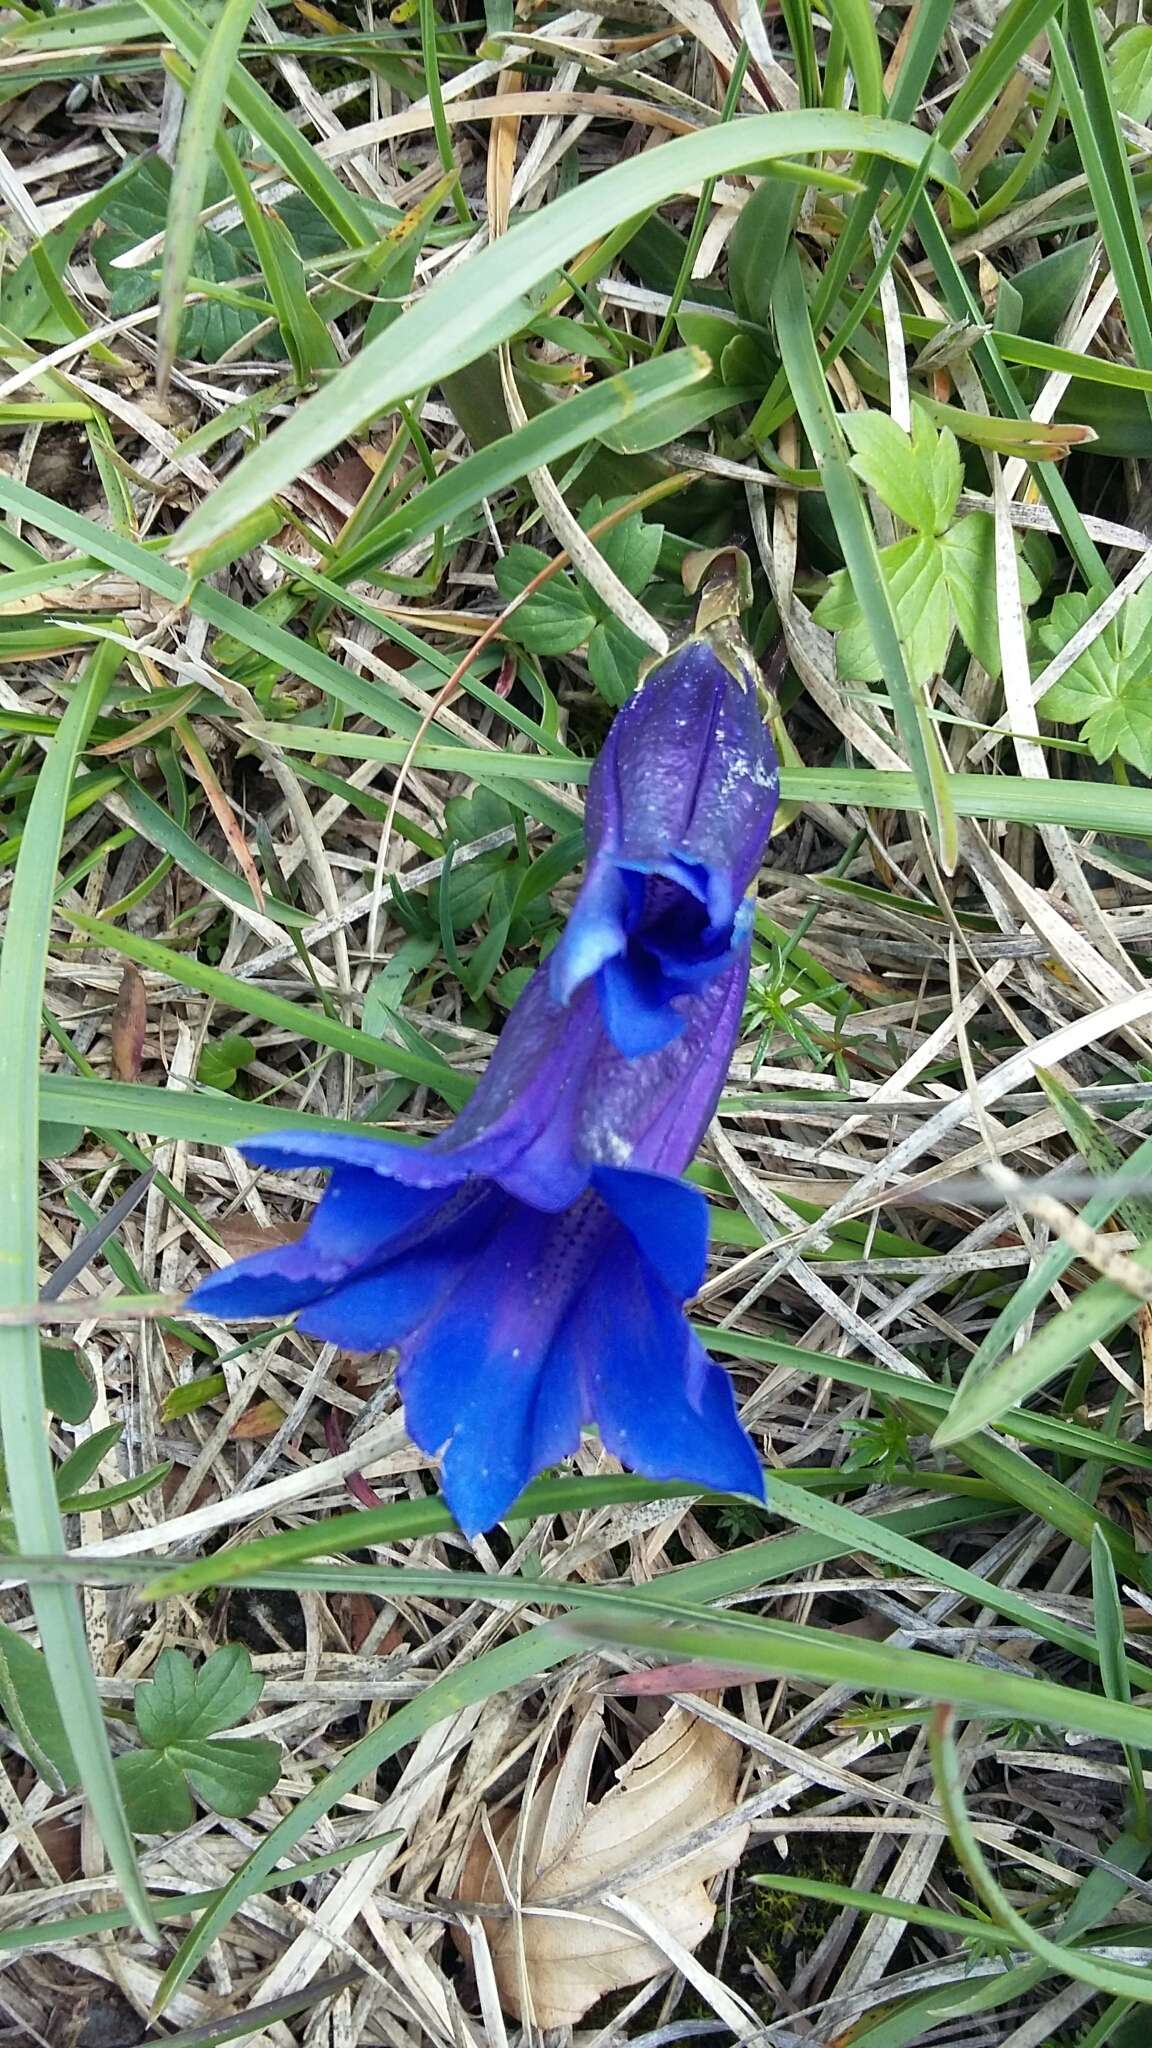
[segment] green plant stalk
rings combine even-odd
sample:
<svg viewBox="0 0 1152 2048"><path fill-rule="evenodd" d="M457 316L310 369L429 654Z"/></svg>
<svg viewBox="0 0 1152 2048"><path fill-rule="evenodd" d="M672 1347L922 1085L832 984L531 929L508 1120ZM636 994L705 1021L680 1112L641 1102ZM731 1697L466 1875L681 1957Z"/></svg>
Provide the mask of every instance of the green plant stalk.
<svg viewBox="0 0 1152 2048"><path fill-rule="evenodd" d="M31 801L10 898L0 972L0 1098L7 1106L0 1142L0 1307L35 1300L37 1289L38 1137L40 1024L56 871L69 792L82 745L122 659L121 650L104 644L90 658L47 753ZM120 1798L88 1649L81 1608L71 1588L44 1588L33 1594L33 1608L56 1697L68 1718L70 1739L83 1786L106 1851L139 1928L151 1940L157 1936ZM0 1329L0 1423L11 1508L20 1547L32 1552L65 1548L46 1431L38 1330L28 1327Z"/></svg>
<svg viewBox="0 0 1152 2048"><path fill-rule="evenodd" d="M440 73L437 40L438 24L434 0L418 0L418 8L423 66L437 149L442 168L453 180L452 197L458 220L468 228L473 225L471 212L463 190L454 154L451 133L445 110Z"/></svg>
<svg viewBox="0 0 1152 2048"><path fill-rule="evenodd" d="M821 472L828 504L852 584L882 666L896 723L923 809L929 820L939 859L946 873L954 872L958 856L956 819L946 762L923 694L909 678L892 605L871 526L849 464L846 446L829 394L809 316L798 252L793 244L782 263L775 291L777 337L799 415Z"/></svg>

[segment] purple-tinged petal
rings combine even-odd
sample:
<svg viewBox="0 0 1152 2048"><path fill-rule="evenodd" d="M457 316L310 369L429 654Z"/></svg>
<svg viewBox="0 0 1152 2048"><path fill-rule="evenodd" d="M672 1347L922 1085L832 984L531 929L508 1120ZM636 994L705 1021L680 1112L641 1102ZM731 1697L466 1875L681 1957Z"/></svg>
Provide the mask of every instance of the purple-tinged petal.
<svg viewBox="0 0 1152 2048"><path fill-rule="evenodd" d="M631 895L626 878L616 863L605 860L590 864L580 895L580 915L570 919L549 959L552 993L561 1004L568 1004L581 985L593 979L606 963L625 951L628 943L627 928Z"/></svg>
<svg viewBox="0 0 1152 2048"><path fill-rule="evenodd" d="M663 863L671 856L699 863L709 871L726 870L740 878L733 894L739 898L758 863L777 797L778 775L773 744L760 716L754 673L735 676L704 637L691 638L650 671L613 723L591 779L586 830L592 855L601 845L623 860Z"/></svg>
<svg viewBox="0 0 1152 2048"><path fill-rule="evenodd" d="M635 1060L659 1050L687 1028L682 997L724 971L739 943L740 905L766 844L779 792L774 746L759 714L754 670L734 672L703 635L687 642L651 671L614 722L591 778L585 819L589 858L585 881L549 967L553 993L564 1004L587 982L595 983L608 1035L624 1055Z"/></svg>
<svg viewBox="0 0 1152 2048"><path fill-rule="evenodd" d="M694 996L681 999L686 1028L673 1042L642 1060L629 1061L606 1042L591 1075L578 1139L585 1156L596 1162L677 1176L688 1166L710 1122L728 1074L733 1046L738 1039L751 955L747 933L729 967Z"/></svg>
<svg viewBox="0 0 1152 2048"><path fill-rule="evenodd" d="M593 1172L594 1189L626 1231L676 1300L688 1300L698 1292L706 1272L708 1241L708 1207L704 1195L683 1181L649 1173L601 1167Z"/></svg>

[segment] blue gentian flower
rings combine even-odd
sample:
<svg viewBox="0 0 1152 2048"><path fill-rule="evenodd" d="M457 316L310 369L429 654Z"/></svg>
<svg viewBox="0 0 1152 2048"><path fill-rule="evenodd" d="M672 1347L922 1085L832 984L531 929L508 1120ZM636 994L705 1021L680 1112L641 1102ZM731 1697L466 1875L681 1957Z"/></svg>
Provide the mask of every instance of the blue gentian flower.
<svg viewBox="0 0 1152 2048"><path fill-rule="evenodd" d="M751 729L752 685L716 674L716 658L691 642L683 675L667 661L641 692L665 719L626 730L612 757L631 785L624 803L600 776L592 867L609 840L622 875L644 877L644 901L628 928L624 968L640 977L658 959L673 1027L632 1058L611 1029L620 1006L599 985L607 951L594 973L564 977L557 993L551 961L537 972L512 1011L476 1092L449 1130L419 1148L365 1136L286 1131L244 1145L246 1157L263 1164L328 1168L332 1176L302 1238L208 1277L189 1306L241 1321L296 1315L301 1331L354 1352L399 1351L398 1382L410 1435L429 1456L441 1455L443 1492L463 1531L475 1535L500 1520L534 1474L576 1451L584 1424L595 1424L608 1451L650 1478L764 1497L759 1460L739 1421L729 1377L703 1351L681 1310L705 1276L708 1206L681 1178L715 1109L739 1030L750 956L750 924L735 898L768 831L775 794L770 741ZM696 794L676 815L653 757L666 745ZM706 741L692 738L686 723L692 705L708 717ZM692 925L688 901L706 913Z"/></svg>
<svg viewBox="0 0 1152 2048"><path fill-rule="evenodd" d="M744 945L752 913L745 893L764 851L779 792L775 751L758 707L755 671L727 639L723 646L706 633L692 638L652 669L615 720L590 779L585 824L588 860L585 879L566 929L551 958L552 991L566 1003L590 980L595 984L607 1031L620 1051L633 1058L658 1050L685 1029L685 999L728 967Z"/></svg>

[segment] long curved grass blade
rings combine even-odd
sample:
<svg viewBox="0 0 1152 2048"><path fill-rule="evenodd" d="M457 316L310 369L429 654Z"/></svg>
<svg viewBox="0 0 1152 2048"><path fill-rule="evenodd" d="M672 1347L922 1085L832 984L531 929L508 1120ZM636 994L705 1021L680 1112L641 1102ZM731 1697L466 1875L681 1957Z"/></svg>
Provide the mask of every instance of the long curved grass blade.
<svg viewBox="0 0 1152 2048"><path fill-rule="evenodd" d="M68 797L79 752L122 657L119 649L105 644L92 655L48 751L32 797L9 904L0 971L0 1099L7 1105L0 1143L0 1306L9 1308L35 1299L37 1288L38 1064L45 965L58 858ZM139 1928L151 1937L154 1927L118 1789L79 1604L72 1589L46 1586L33 1595L33 1607L56 1698L68 1721L69 1738L91 1813ZM63 1550L64 1542L45 1423L39 1337L34 1326L0 1329L0 1424L11 1509L19 1546L30 1553Z"/></svg>
<svg viewBox="0 0 1152 2048"><path fill-rule="evenodd" d="M167 388L177 345L188 279L193 270L193 253L212 156L213 145L230 80L255 0L227 0L208 36L187 99L170 187L159 298L157 385L162 395Z"/></svg>
<svg viewBox="0 0 1152 2048"><path fill-rule="evenodd" d="M937 1711L929 1729L929 1746L937 1794L953 1847L973 1887L994 1920L1015 1938L1020 1947L1057 1971L1108 1995L1125 1997L1142 2004L1152 2004L1152 1977L1145 1968L1112 1962L1054 1940L1015 1910L993 1875L971 1823L963 1793L962 1775L951 1729L952 1716L946 1711Z"/></svg>
<svg viewBox="0 0 1152 2048"><path fill-rule="evenodd" d="M529 420L526 425L472 454L420 490L411 500L382 519L334 560L330 572L340 580L350 579L409 546L527 474L590 442L620 423L638 421L653 407L701 382L710 374L710 360L701 350L680 349L602 381Z"/></svg>
<svg viewBox="0 0 1152 2048"><path fill-rule="evenodd" d="M316 1011L311 1011L254 983L244 983L220 970L135 933L70 910L61 912L87 939L143 966L168 975L181 984L198 989L242 1013L257 1016L297 1034L305 1032L317 1042L430 1088L457 1107L471 1094L472 1082L452 1069L434 1049L419 1050L377 1038Z"/></svg>
<svg viewBox="0 0 1152 2048"><path fill-rule="evenodd" d="M170 552L182 561L225 532L367 420L462 367L518 329L525 319L524 296L586 244L591 220L599 235L661 204L703 178L719 176L760 163L831 151L876 155L909 166L919 166L929 146L921 133L903 124L817 110L758 116L683 136L601 175L540 209L432 289L244 461L182 527ZM951 160L931 146L931 175L947 185L955 179ZM179 0L149 0L149 5L166 11Z"/></svg>

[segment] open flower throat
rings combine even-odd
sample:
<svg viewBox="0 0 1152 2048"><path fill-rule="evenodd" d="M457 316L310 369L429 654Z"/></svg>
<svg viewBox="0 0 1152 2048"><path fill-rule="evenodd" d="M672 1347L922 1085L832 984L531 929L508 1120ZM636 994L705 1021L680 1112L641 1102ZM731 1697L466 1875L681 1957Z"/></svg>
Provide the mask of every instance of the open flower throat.
<svg viewBox="0 0 1152 2048"><path fill-rule="evenodd" d="M700 637L662 661L616 718L589 785L587 874L564 935L517 1001L475 1094L450 1128L421 1148L364 1136L285 1131L242 1148L256 1162L331 1169L330 1181L302 1239L243 1260L202 1282L190 1305L244 1321L296 1313L302 1331L359 1353L396 1347L407 1429L424 1452L441 1456L445 1498L467 1534L492 1526L537 1472L574 1452L588 1423L626 1465L650 1477L761 1496L760 1464L737 1416L730 1381L694 1338L681 1308L703 1282L708 1235L705 1198L680 1180L712 1117L738 1035L750 959L751 911L744 898L769 834L778 789L774 750L758 713L754 674L733 672Z"/></svg>

